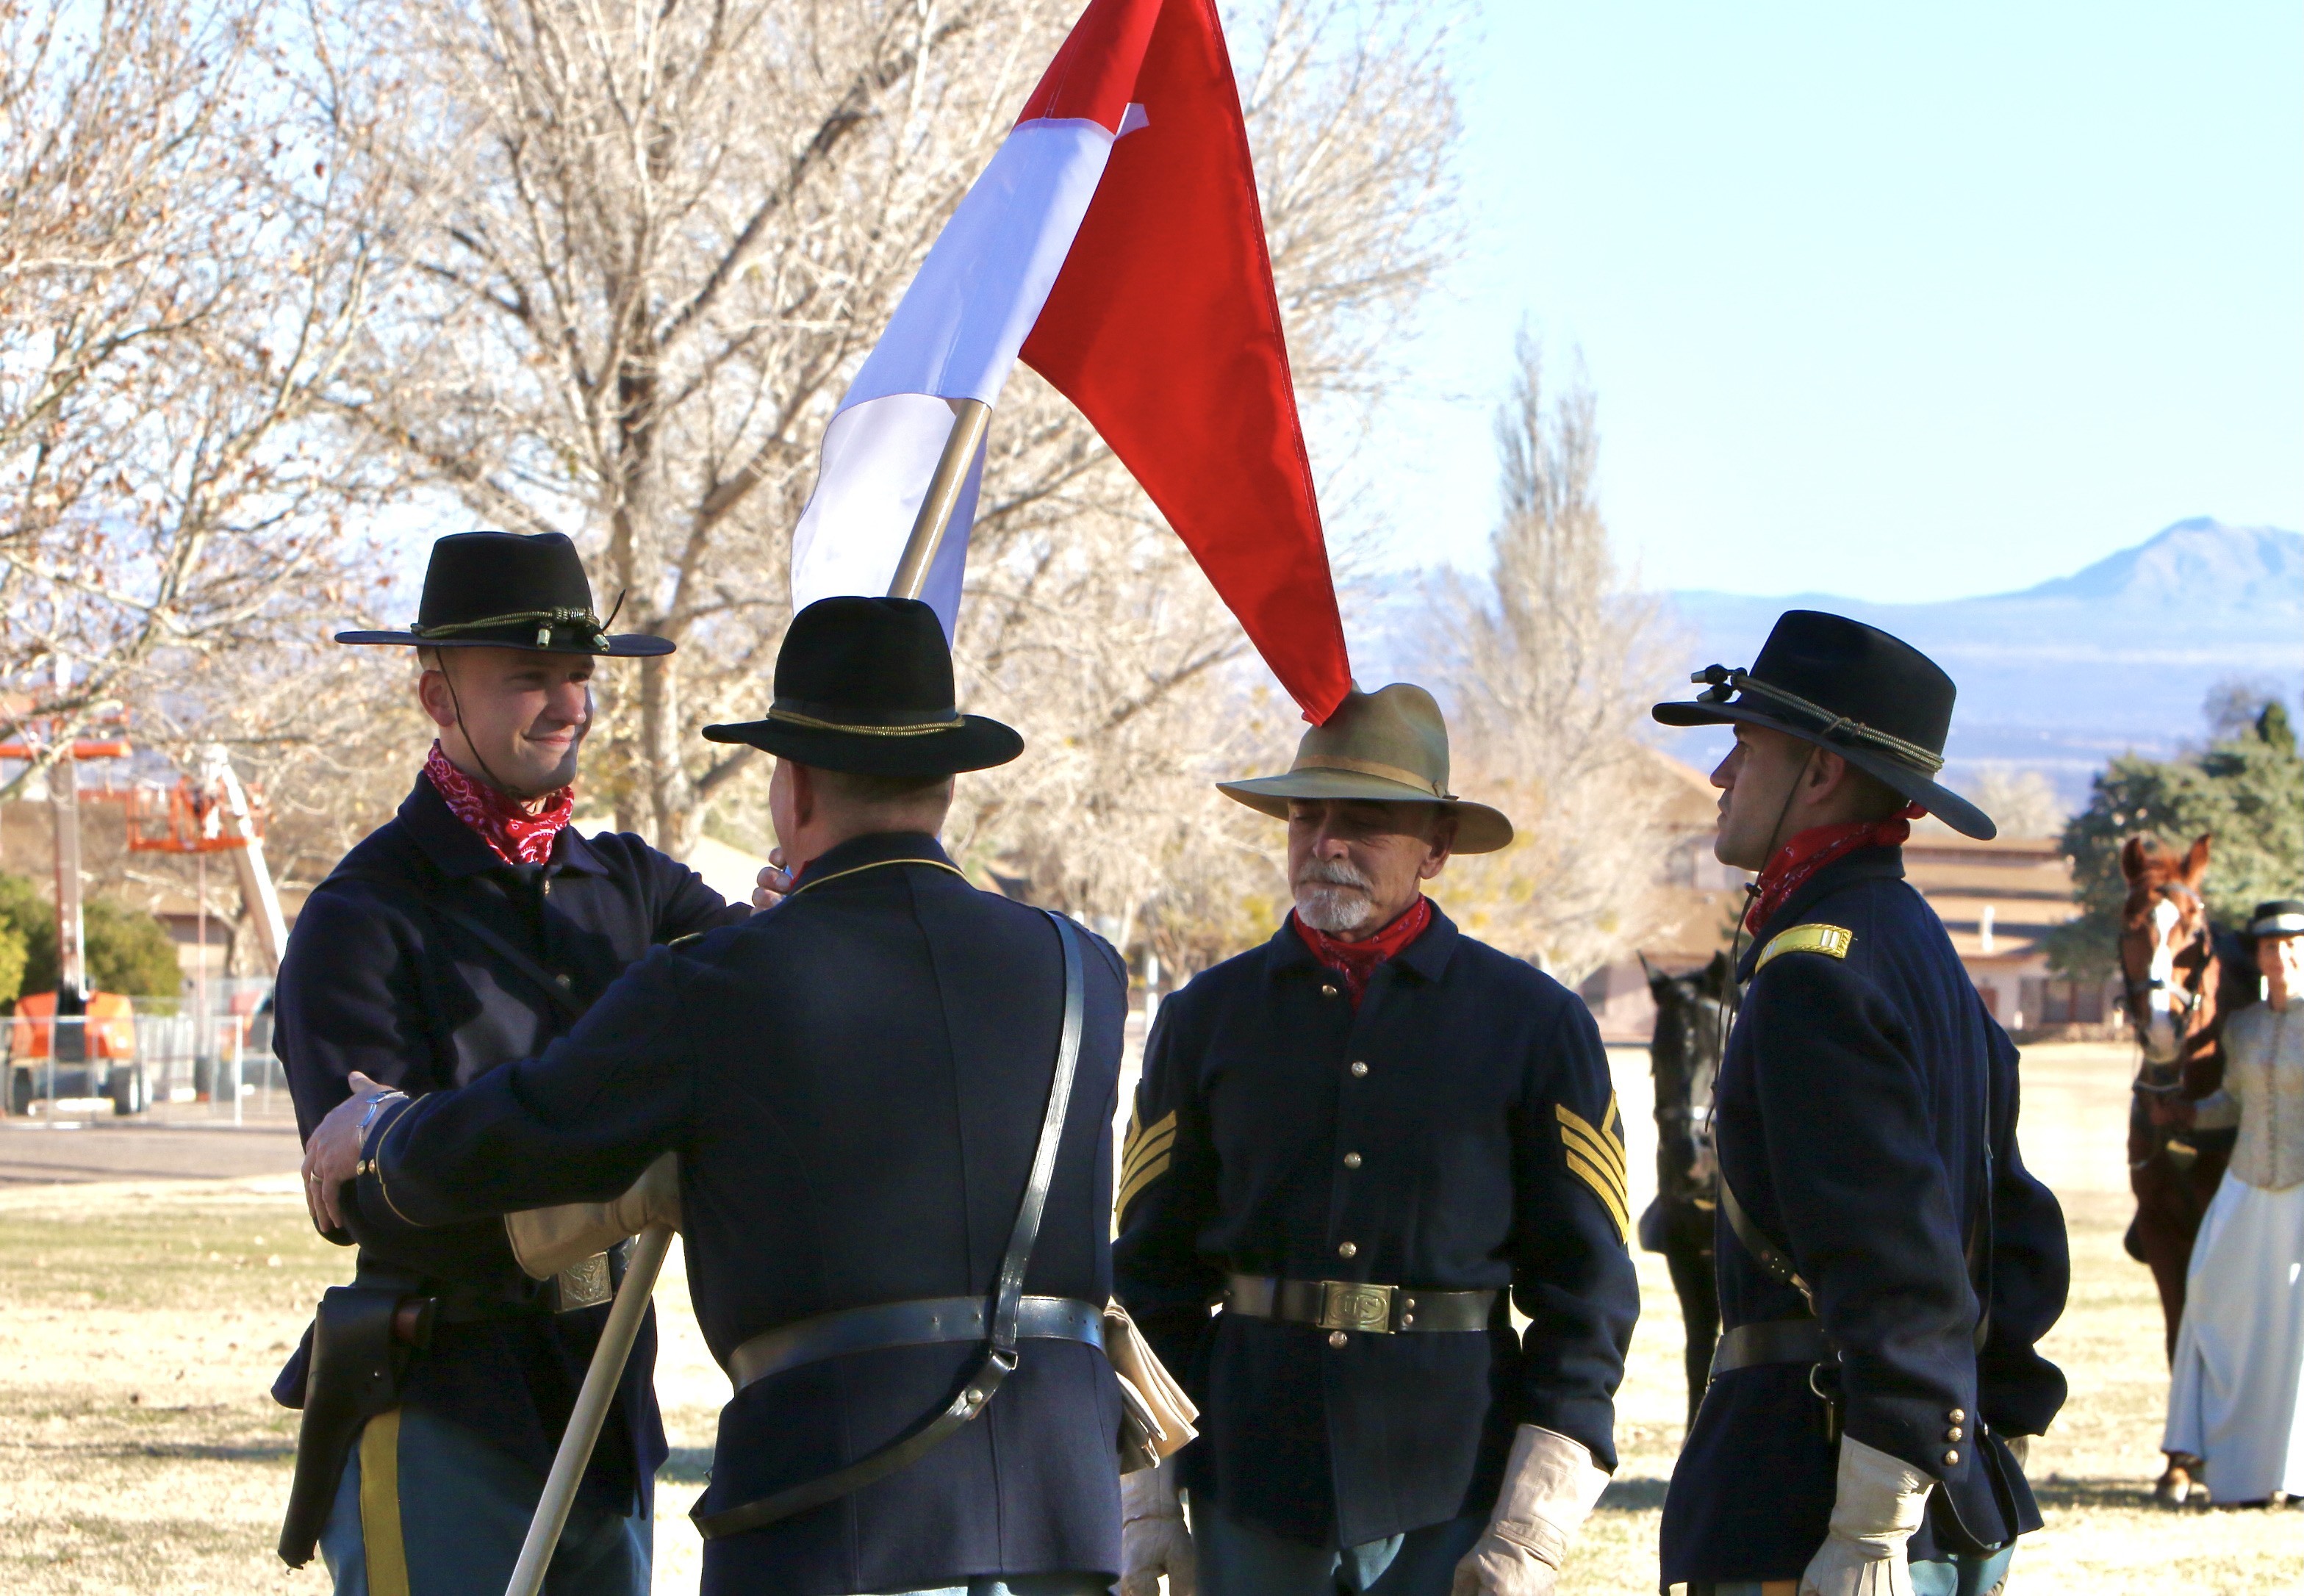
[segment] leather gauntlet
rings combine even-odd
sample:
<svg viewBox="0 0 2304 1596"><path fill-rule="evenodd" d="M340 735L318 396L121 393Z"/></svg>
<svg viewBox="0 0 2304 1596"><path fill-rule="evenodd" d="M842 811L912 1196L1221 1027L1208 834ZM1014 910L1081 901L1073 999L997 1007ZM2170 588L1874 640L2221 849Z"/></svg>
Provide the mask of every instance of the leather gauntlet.
<svg viewBox="0 0 2304 1596"><path fill-rule="evenodd" d="M659 1222L679 1230L681 1215L677 1155L668 1153L659 1157L624 1194L611 1202L571 1203L508 1214L504 1221L511 1247L523 1271L537 1279L547 1279Z"/></svg>

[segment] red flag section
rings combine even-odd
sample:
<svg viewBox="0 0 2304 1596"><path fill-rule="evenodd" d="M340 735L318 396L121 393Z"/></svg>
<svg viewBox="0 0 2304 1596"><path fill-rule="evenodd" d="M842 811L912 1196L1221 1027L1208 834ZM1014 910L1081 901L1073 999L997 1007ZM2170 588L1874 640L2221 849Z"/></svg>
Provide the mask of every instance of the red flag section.
<svg viewBox="0 0 2304 1596"><path fill-rule="evenodd" d="M1349 663L1295 399L1237 89L1213 0L1094 0L1028 105L1026 116L1079 116L1114 128L1128 100L1143 106L1144 123L1120 139L1054 286L1021 356L1081 410L1182 539L1273 671L1315 723L1329 718L1351 686ZM1126 63L1143 50L1131 93L1124 92Z"/></svg>

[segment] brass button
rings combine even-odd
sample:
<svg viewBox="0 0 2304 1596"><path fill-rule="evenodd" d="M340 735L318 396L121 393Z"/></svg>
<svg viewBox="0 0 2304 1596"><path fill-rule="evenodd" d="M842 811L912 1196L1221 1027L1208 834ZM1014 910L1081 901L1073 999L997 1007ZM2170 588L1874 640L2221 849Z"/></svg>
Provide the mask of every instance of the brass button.
<svg viewBox="0 0 2304 1596"><path fill-rule="evenodd" d="M1343 1330L1332 1331L1327 1338L1329 1346L1334 1349L1342 1350L1347 1346L1349 1338Z"/></svg>
<svg viewBox="0 0 2304 1596"><path fill-rule="evenodd" d="M1963 1409L1955 1407L1948 1411L1946 1415L1948 1423L1954 1424L1965 1423L1966 1414Z"/></svg>
<svg viewBox="0 0 2304 1596"><path fill-rule="evenodd" d="M1345 1154L1343 1160L1344 1167L1349 1170L1357 1170L1361 1167L1363 1161L1362 1156L1357 1152L1350 1152Z"/></svg>
<svg viewBox="0 0 2304 1596"><path fill-rule="evenodd" d="M1955 1449L1947 1449L1943 1456L1944 1465L1948 1467L1956 1466L1960 1461L1960 1453Z"/></svg>
<svg viewBox="0 0 2304 1596"><path fill-rule="evenodd" d="M1964 1431L1960 1426L1954 1425L1946 1430L1944 1440L1950 1442L1957 1442L1964 1439Z"/></svg>
<svg viewBox="0 0 2304 1596"><path fill-rule="evenodd" d="M1368 1067L1365 1061L1359 1061L1355 1060L1349 1067L1351 1075L1357 1078L1366 1077L1368 1072Z"/></svg>
<svg viewBox="0 0 2304 1596"><path fill-rule="evenodd" d="M1402 1313L1401 1320L1401 1325L1403 1330L1410 1328L1414 1325L1414 1313Z"/></svg>
<svg viewBox="0 0 2304 1596"><path fill-rule="evenodd" d="M1340 1257L1349 1260L1356 1256L1358 1249L1356 1244L1346 1240L1340 1245L1337 1250Z"/></svg>
<svg viewBox="0 0 2304 1596"><path fill-rule="evenodd" d="M1324 997L1332 998L1337 995L1339 989L1332 984L1324 984L1321 988L1321 993Z"/></svg>

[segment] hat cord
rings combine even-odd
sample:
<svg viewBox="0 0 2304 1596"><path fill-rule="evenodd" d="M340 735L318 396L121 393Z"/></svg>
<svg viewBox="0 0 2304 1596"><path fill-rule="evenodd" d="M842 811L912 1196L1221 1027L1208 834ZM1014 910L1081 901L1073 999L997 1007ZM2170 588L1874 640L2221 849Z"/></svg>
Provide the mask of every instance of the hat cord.
<svg viewBox="0 0 2304 1596"><path fill-rule="evenodd" d="M1690 680L1711 684L1698 700L1715 703L1725 701L1735 689L1773 701L1826 722L1817 735L1834 741L1867 743L1878 747L1932 776L1942 771L1945 762L1941 755L1924 747L1878 730L1751 675L1747 670L1731 670L1715 663L1692 674Z"/></svg>
<svg viewBox="0 0 2304 1596"><path fill-rule="evenodd" d="M548 647L552 631L559 626L580 626L590 633L590 647L604 650L609 646L604 624L593 611L588 608L562 607L511 612L466 621L446 622L428 626L413 622L409 629L411 635L427 641L517 624L534 623L538 626L536 646Z"/></svg>

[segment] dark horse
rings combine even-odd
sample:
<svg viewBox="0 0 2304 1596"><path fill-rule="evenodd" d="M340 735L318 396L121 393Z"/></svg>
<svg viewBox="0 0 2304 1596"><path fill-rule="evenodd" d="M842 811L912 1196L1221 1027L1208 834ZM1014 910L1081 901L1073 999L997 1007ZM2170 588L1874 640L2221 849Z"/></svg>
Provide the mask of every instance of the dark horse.
<svg viewBox="0 0 2304 1596"><path fill-rule="evenodd" d="M2189 1262L2198 1229L2230 1160L2236 1132L2183 1128L2169 1107L2172 1098L2192 1102L2221 1085L2223 1017L2247 999L2252 964L2221 944L2198 888L2208 866L2210 838L2203 835L2180 857L2148 838L2130 838L2120 857L2128 888L2119 945L2126 1012L2142 1048L2142 1060L2132 1085L2127 1149L2138 1213L2124 1239L2127 1251L2153 1271L2163 1307L2165 1349L2172 1359L2183 1310ZM2166 1505L2181 1505L2190 1494L2198 1459L2170 1453L2155 1495Z"/></svg>
<svg viewBox="0 0 2304 1596"><path fill-rule="evenodd" d="M1681 1309L1686 1334L1685 1365L1689 1422L1691 1425L1706 1386L1720 1325L1714 1259L1714 1220L1717 1200L1717 1175L1709 1122L1715 1081L1726 1036L1726 997L1732 977L1728 957L1723 952L1695 974L1673 976L1656 970L1641 957L1657 1011L1650 1053L1657 1134L1657 1195L1640 1218L1637 1232L1643 1249L1664 1254Z"/></svg>

